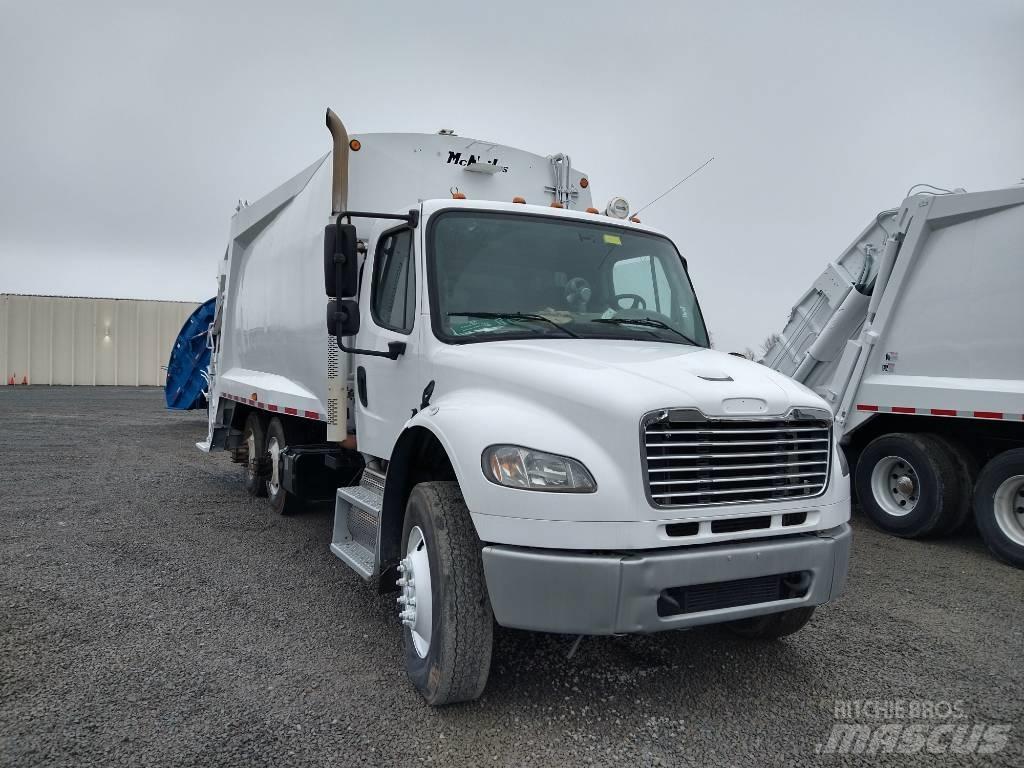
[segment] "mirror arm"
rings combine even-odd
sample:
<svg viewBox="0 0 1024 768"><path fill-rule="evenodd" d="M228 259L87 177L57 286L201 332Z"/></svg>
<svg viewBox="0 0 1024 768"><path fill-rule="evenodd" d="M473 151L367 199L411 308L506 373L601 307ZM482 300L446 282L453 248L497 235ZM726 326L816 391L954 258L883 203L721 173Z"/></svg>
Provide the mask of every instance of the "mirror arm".
<svg viewBox="0 0 1024 768"><path fill-rule="evenodd" d="M401 214L370 212L352 211L342 211L337 214L336 222L340 224L343 218L347 218L351 222L352 217L363 218L369 218L405 221L410 227L415 228L419 222L419 209L410 209L408 214Z"/></svg>
<svg viewBox="0 0 1024 768"><path fill-rule="evenodd" d="M363 350L346 346L341 336L338 336L337 341L340 350L347 353L357 354L367 356L384 357L393 360L397 360L406 350L406 343L398 341L388 342L388 352L369 350Z"/></svg>

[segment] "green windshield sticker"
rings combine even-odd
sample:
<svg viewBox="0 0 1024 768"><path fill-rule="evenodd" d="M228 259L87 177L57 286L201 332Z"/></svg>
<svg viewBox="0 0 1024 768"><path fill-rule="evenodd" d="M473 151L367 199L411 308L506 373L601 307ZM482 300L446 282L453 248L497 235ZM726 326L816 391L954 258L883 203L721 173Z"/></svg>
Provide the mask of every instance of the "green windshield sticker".
<svg viewBox="0 0 1024 768"><path fill-rule="evenodd" d="M518 327L517 323L511 320L503 318L480 318L458 323L452 323L451 328L452 334L456 336L465 336L479 333L483 333L496 331L511 327Z"/></svg>
<svg viewBox="0 0 1024 768"><path fill-rule="evenodd" d="M616 235L608 234L604 234L603 239L605 244L616 245L623 245L620 236Z"/></svg>

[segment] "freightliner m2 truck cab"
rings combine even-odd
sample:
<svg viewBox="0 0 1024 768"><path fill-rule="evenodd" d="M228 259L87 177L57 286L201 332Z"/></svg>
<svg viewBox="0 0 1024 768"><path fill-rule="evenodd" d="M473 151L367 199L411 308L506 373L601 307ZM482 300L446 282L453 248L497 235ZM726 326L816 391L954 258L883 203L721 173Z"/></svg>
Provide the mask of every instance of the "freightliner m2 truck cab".
<svg viewBox="0 0 1024 768"><path fill-rule="evenodd" d="M270 194L236 212L223 262L211 342L209 434L201 449L227 448L244 469L245 487L282 514L315 501L334 509L333 553L381 590L394 592L409 678L428 702L436 705L479 697L487 681L494 625L578 636L652 632L723 622L745 637L777 638L800 629L816 607L836 597L844 587L850 546L848 473L834 441L831 410L812 391L765 367L712 349L685 260L669 238L631 218L625 199L615 197L601 212L591 204L590 181L562 154L547 157L451 134L348 134L340 119L328 111L333 150Z"/></svg>

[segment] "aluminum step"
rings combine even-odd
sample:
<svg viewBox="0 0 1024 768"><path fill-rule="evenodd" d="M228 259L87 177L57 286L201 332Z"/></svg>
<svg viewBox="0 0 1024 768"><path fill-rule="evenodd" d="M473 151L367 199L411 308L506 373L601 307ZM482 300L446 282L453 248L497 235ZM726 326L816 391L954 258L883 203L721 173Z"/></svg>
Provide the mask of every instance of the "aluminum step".
<svg viewBox="0 0 1024 768"><path fill-rule="evenodd" d="M330 550L365 579L370 580L377 573L378 532L384 485L384 475L365 468L358 485L337 489L334 526Z"/></svg>

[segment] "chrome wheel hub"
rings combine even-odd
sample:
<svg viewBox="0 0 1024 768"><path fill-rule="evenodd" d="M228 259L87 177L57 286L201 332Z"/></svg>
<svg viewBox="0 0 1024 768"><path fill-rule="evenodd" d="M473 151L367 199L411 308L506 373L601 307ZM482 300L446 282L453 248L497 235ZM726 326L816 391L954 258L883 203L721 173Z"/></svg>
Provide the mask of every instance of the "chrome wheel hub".
<svg viewBox="0 0 1024 768"><path fill-rule="evenodd" d="M1024 546L1024 475L1016 475L1005 479L996 490L993 498L995 519L999 527L1005 536L1019 546Z"/></svg>
<svg viewBox="0 0 1024 768"><path fill-rule="evenodd" d="M268 489L271 495L276 495L280 488L280 462L281 448L276 438L271 438L268 447L268 452L271 463L271 470L270 477L268 481Z"/></svg>
<svg viewBox="0 0 1024 768"><path fill-rule="evenodd" d="M872 471L871 486L874 498L883 511L898 518L909 514L917 505L920 494L920 482L915 469L905 458L893 456L889 456L878 461Z"/></svg>
<svg viewBox="0 0 1024 768"><path fill-rule="evenodd" d="M424 534L418 526L414 526L410 531L407 543L405 556L398 565L399 577L396 583L402 592L397 599L399 611L399 617L403 625L409 628L415 650L421 658L425 658L430 646L432 623L432 599L430 566Z"/></svg>
<svg viewBox="0 0 1024 768"><path fill-rule="evenodd" d="M257 473L257 458L255 448L255 438L253 433L249 432L246 437L247 454L246 467L247 472L254 477Z"/></svg>

